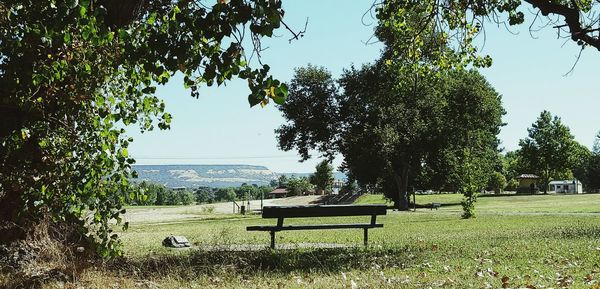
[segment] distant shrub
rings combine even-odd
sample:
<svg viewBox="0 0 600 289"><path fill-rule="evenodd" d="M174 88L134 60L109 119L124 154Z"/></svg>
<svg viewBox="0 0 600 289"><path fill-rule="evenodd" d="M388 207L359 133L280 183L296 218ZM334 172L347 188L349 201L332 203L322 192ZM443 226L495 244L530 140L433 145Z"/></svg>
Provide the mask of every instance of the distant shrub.
<svg viewBox="0 0 600 289"><path fill-rule="evenodd" d="M194 194L190 191L184 190L186 191L182 191L178 192L179 203L183 205L190 205L195 203L196 198Z"/></svg>
<svg viewBox="0 0 600 289"><path fill-rule="evenodd" d="M506 190L511 191L516 191L519 185L519 184L518 180L514 179L510 179L507 183Z"/></svg>
<svg viewBox="0 0 600 289"><path fill-rule="evenodd" d="M488 188L492 190L497 194L501 193L506 187L507 183L506 179L503 174L502 174L498 172L494 172L490 177L488 181Z"/></svg>
<svg viewBox="0 0 600 289"><path fill-rule="evenodd" d="M213 206L204 206L201 208L201 212L204 214L213 214L215 210L215 207Z"/></svg>
<svg viewBox="0 0 600 289"><path fill-rule="evenodd" d="M215 200L215 194L211 188L200 188L195 191L196 202L199 203L213 203Z"/></svg>
<svg viewBox="0 0 600 289"><path fill-rule="evenodd" d="M215 194L215 199L219 201L234 201L236 198L236 194L233 188L220 188Z"/></svg>

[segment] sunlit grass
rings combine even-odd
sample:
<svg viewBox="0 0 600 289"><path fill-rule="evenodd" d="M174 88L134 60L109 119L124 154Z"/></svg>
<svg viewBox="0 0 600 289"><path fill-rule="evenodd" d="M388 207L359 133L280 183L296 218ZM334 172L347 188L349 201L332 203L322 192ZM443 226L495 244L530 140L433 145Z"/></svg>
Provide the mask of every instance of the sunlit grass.
<svg viewBox="0 0 600 289"><path fill-rule="evenodd" d="M293 247L302 244L343 244L346 248L323 249L309 248L276 250L258 249L269 244L269 234L265 232L247 232L245 226L275 224L275 219L263 219L258 215L250 216L207 214L190 220L159 223L134 223L123 235L127 258L100 268L86 270L80 280L86 288L120 287L124 288L149 287L153 284L163 288L307 288L434 288L438 287L461 288L559 288L595 288L600 278L600 214L594 214L600 204L600 195L497 196L480 198L478 204L478 218L469 220L460 219L460 195L417 195L417 204L439 202L445 205L438 210L420 209L415 212L398 212L389 210L388 215L377 217L384 228L370 230L370 248L362 248L362 230L290 231L277 233L277 244ZM332 218L285 219L287 224L344 223L368 222L368 217L336 217ZM170 234L186 236L195 246L190 249L168 249L161 246L162 239ZM380 196L361 196L359 203L376 203ZM252 250L240 250L240 245L251 245Z"/></svg>
<svg viewBox="0 0 600 289"><path fill-rule="evenodd" d="M568 195L559 194L537 195L486 195L480 195L476 204L476 210L481 213L544 213L548 212L557 213L600 213L600 194L590 194ZM462 199L462 194L434 194L430 195L416 195L416 203L421 206L428 206L432 203L442 203L440 210L457 212L461 210L460 203ZM371 195L367 194L360 197L356 200L355 204L391 204L384 199L382 195Z"/></svg>

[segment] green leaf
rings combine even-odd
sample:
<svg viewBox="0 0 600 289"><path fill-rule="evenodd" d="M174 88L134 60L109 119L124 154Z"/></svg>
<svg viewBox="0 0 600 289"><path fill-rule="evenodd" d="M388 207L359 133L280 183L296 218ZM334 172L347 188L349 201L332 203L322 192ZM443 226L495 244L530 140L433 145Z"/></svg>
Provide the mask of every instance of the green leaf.
<svg viewBox="0 0 600 289"><path fill-rule="evenodd" d="M253 107L258 104L262 102L264 98L264 97L261 96L257 94L250 94L248 98L248 101L251 107Z"/></svg>
<svg viewBox="0 0 600 289"><path fill-rule="evenodd" d="M154 94L156 91L156 87L152 86L149 86L142 89L142 93L147 94Z"/></svg>
<svg viewBox="0 0 600 289"><path fill-rule="evenodd" d="M273 98L276 104L283 105L285 102L287 98L288 92L287 86L284 84L280 84L275 91L275 95Z"/></svg>
<svg viewBox="0 0 600 289"><path fill-rule="evenodd" d="M153 25L155 23L156 19L157 13L154 12L152 13L148 16L147 23L151 25Z"/></svg>
<svg viewBox="0 0 600 289"><path fill-rule="evenodd" d="M82 32L82 36L84 40L87 40L89 38L90 34L89 30L85 29Z"/></svg>

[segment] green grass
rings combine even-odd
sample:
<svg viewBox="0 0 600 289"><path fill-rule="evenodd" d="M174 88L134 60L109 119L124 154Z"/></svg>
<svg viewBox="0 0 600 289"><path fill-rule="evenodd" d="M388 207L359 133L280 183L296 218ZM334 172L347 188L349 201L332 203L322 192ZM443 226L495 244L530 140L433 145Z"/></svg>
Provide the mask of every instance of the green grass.
<svg viewBox="0 0 600 289"><path fill-rule="evenodd" d="M600 194L590 194L570 195L551 194L547 195L481 195L478 199L476 206L477 212L488 213L600 213ZM440 210L458 212L462 209L460 203L462 199L462 195L458 194L435 194L431 195L416 195L416 204L423 206L427 206L433 202L442 204ZM391 204L384 199L382 195L363 195L354 202L357 204Z"/></svg>
<svg viewBox="0 0 600 289"><path fill-rule="evenodd" d="M239 244L268 245L270 236L265 232L246 232L246 226L274 224L274 220L262 219L258 216L221 215L201 216L191 220L166 223L145 223L131 224L130 229L123 234L127 259L114 261L100 268L92 268L85 271L79 280L87 288L119 287L124 288L137 288L146 281L167 288L350 288L354 285L358 288L501 288L504 282L508 288L597 288L600 277L600 214L596 214L600 205L600 195L550 196L508 196L482 197L477 204L478 218L469 220L460 219L459 195L417 195L417 203L440 202L447 205L438 210L420 209L415 212L398 212L389 210L387 215L377 219L386 227L370 230L370 248L362 248L362 232L357 230L295 231L277 233L277 244L343 244L349 247L332 249L252 250L237 250ZM185 250L167 249L160 246L162 238L171 234L187 236L196 248ZM287 224L368 222L368 217L288 219ZM376 203L382 201L380 196L367 195L360 198L357 203Z"/></svg>
<svg viewBox="0 0 600 289"><path fill-rule="evenodd" d="M600 256L600 216L588 216L534 215L530 216L485 214L474 220L461 220L457 213L435 212L404 213L393 212L379 219L386 228L370 230L371 250L360 249L362 235L359 230L303 231L278 233L277 243L334 243L352 246L358 245L358 249L302 249L289 251L229 252L182 251L162 248L159 241L168 234L184 234L197 245L268 244L268 233L246 232L244 227L251 225L273 223L256 217L209 220L154 226L149 224L133 227L124 236L129 254L142 265L150 251L152 256L176 256L177 263L191 264L203 262L203 268L187 269L172 275L174 284L182 284L191 280L211 286L210 276L218 276L224 282L212 285L234 288L241 285L238 281L243 275L254 283L266 285L269 281L282 282L292 288L303 288L302 284L293 282L295 276L316 280L315 287L344 287L352 282L377 289L389 282L395 287L437 287L445 282L457 288L478 287L489 285L496 288L502 286L501 277L509 277L511 286L557 287L558 278L567 278L562 281L573 280L572 288L590 288L582 281L589 275L595 280L598 276ZM328 218L327 222L357 222L362 218ZM289 223L316 223L314 219L298 219ZM339 258L340 255L351 254L356 258ZM231 269L226 272L218 271L223 265ZM314 263L300 261L304 259L315 259ZM206 258L217 258L215 262L205 261ZM263 269L254 272L251 266ZM181 280L176 276L187 276Z"/></svg>

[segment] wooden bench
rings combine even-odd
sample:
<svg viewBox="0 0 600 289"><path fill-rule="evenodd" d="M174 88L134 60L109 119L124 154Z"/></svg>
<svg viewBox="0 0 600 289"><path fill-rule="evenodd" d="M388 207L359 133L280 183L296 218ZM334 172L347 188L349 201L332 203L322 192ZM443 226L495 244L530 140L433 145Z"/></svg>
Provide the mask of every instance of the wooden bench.
<svg viewBox="0 0 600 289"><path fill-rule="evenodd" d="M433 210L435 208L437 210L441 207L441 203L431 203L431 205L430 209Z"/></svg>
<svg viewBox="0 0 600 289"><path fill-rule="evenodd" d="M377 215L386 215L387 209L386 205L308 205L306 206L267 206L263 207L262 218L266 218L277 219L277 224L273 226L248 226L246 231L269 231L271 236L271 248L275 249L275 232L291 230L309 230L332 229L351 229L356 228L364 230L364 245L367 246L368 242L368 229L383 227L383 224L377 224L376 219ZM352 224L330 224L308 225L291 225L283 226L284 218L301 218L324 217L335 217L338 216L371 216L370 223Z"/></svg>

